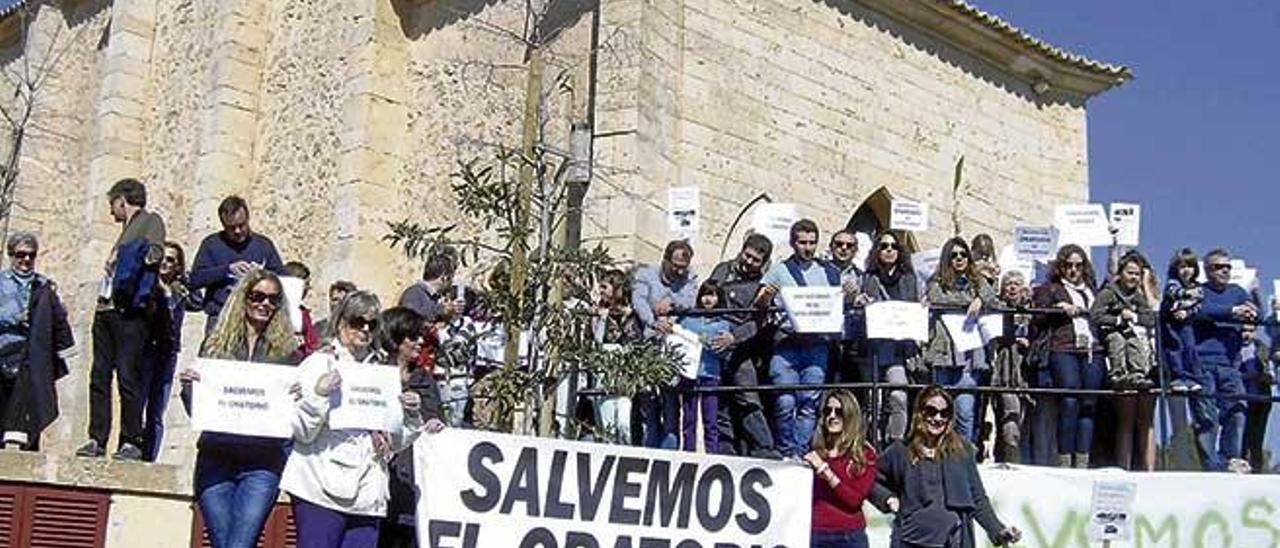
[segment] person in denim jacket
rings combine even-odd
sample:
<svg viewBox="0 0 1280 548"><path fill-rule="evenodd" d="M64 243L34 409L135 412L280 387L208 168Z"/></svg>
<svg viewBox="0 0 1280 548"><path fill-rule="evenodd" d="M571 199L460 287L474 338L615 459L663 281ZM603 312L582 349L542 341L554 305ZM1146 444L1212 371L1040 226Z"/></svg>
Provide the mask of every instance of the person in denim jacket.
<svg viewBox="0 0 1280 548"><path fill-rule="evenodd" d="M721 370L727 354L712 348L711 341L716 337L731 330L734 325L722 316L712 315L695 315L680 319L680 325L698 335L703 344L696 382L696 387L716 387L720 385ZM704 451L714 455L719 452L719 440L717 423L718 399L716 393L699 393L687 391L682 394L683 420L683 450L688 451L696 450L696 433L700 410L704 434ZM715 282L708 279L699 286L697 298L697 309L707 311L721 308L724 301L723 289Z"/></svg>

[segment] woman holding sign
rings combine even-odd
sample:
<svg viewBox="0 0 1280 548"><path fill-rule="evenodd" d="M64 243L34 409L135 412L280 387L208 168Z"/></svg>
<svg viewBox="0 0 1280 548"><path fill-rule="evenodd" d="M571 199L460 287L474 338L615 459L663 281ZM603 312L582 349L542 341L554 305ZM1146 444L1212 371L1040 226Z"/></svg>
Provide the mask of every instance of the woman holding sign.
<svg viewBox="0 0 1280 548"><path fill-rule="evenodd" d="M990 365L981 348L958 352L943 317L949 315L964 315L964 326L975 326L981 311L996 300L994 290L976 266L970 247L964 239L956 237L949 240L943 246L937 272L929 279L926 299L932 306L944 308L934 312L926 358L933 371L933 381L944 386L955 387L973 387L987 385ZM956 419L958 433L970 441L977 441L979 427L977 412L981 405L978 395L973 393L961 393L956 399Z"/></svg>
<svg viewBox="0 0 1280 548"><path fill-rule="evenodd" d="M920 302L920 290L918 280L911 263L910 254L896 231L885 231L877 235L875 248L869 258L863 285L864 291L857 304L861 305L881 301L899 301ZM913 371L921 361L918 344L913 341L873 340L870 344L874 365L888 385L905 386L908 382L908 373ZM907 434L908 398L905 390L892 390L884 406L888 417L885 429L888 439L900 440Z"/></svg>
<svg viewBox="0 0 1280 548"><path fill-rule="evenodd" d="M379 429L333 428L329 422L342 407L357 405L355 399L344 399L341 368L361 363L358 367L384 367L367 363L374 358L373 340L379 321L380 301L371 293L357 290L342 301L333 314L335 339L302 362L299 374L300 394L293 423L294 446L282 475L281 488L290 494L293 504L299 545L311 548L374 548L378 542L380 520L386 516L389 496L388 463L396 453L408 447L423 429L420 395L411 390L400 391L397 403L403 408L403 421L397 428ZM360 391L362 401L376 401L385 396ZM397 389L399 372L394 370Z"/></svg>
<svg viewBox="0 0 1280 548"><path fill-rule="evenodd" d="M972 548L976 546L973 522L977 521L994 545L1016 544L1022 535L1016 527L1006 526L998 518L987 496L976 466L974 447L954 430L954 403L950 394L940 386L934 385L925 389L916 399L912 423L912 433L907 443L893 443L878 460L874 502L881 511L894 513L891 547L896 548L933 547L956 548Z"/></svg>
<svg viewBox="0 0 1280 548"><path fill-rule="evenodd" d="M280 477L287 455L287 440L207 431L200 435L195 466L194 485L200 511L214 548L246 548L255 546L264 523L278 497ZM221 319L205 341L200 353L200 357L245 362L291 364L297 345L287 313L279 313L284 305L282 287L276 275L268 270L256 269L245 275L230 293L220 314ZM192 382L199 382L199 374L192 368L180 373L183 400L189 411Z"/></svg>
<svg viewBox="0 0 1280 548"><path fill-rule="evenodd" d="M815 475L813 497L811 548L865 548L869 545L865 529L866 520L862 510L863 501L867 499L875 482L875 451L866 439L862 413L855 397L848 390L833 390L826 395L819 419L819 426L812 442L812 450L804 456L804 461L813 468Z"/></svg>

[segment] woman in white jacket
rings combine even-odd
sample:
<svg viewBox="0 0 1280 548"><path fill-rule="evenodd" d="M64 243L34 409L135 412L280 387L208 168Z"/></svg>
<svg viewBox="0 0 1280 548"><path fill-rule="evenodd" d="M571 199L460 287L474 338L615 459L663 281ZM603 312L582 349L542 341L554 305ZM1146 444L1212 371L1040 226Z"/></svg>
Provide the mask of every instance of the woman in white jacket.
<svg viewBox="0 0 1280 548"><path fill-rule="evenodd" d="M336 368L338 361L369 362L380 306L377 296L360 290L347 296L333 312L333 322L336 338L299 365L300 393L293 422L294 445L282 475L281 489L289 493L292 499L299 546L310 548L374 548L377 544L379 519L385 516L389 497L387 465L395 453L410 446L423 429L419 395L409 390L399 395L404 411L404 423L400 431L336 430L329 427L328 418L331 402L338 399L342 380Z"/></svg>

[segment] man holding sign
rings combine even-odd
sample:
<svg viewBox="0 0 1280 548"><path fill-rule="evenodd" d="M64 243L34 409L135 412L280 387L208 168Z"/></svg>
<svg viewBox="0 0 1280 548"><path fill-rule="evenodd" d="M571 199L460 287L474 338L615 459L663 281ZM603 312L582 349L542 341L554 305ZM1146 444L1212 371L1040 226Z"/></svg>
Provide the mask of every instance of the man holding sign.
<svg viewBox="0 0 1280 548"><path fill-rule="evenodd" d="M789 318L781 323L775 337L775 350L770 362L769 373L772 384L820 384L825 381L828 362L828 344L833 335L838 335L842 326L843 307L840 272L828 263L816 259L820 231L812 220L802 219L791 226L789 238L793 252L792 256L771 268L765 275L757 304L764 306L774 303L779 294L794 297L791 302L776 303L786 305ZM806 452L815 424L819 392L815 390L801 390L793 393L781 392L775 399L773 428L779 451L786 457L798 458ZM829 323L834 325L834 329L823 329ZM827 322L834 315L839 321Z"/></svg>

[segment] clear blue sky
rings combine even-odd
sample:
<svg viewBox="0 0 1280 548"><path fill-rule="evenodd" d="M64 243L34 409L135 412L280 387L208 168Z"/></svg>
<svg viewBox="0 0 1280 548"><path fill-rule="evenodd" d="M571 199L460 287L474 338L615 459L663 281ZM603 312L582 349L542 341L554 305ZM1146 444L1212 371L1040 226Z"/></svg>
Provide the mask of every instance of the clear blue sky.
<svg viewBox="0 0 1280 548"><path fill-rule="evenodd" d="M1136 79L1091 100L1088 107L1090 177L1092 202L1130 201L1144 204L1141 249L1157 266L1166 264L1175 247L1189 246L1201 253L1223 245L1258 269L1262 294L1271 294L1271 279L1280 278L1280 124L1280 0L1225 0L1218 2L1131 0L1078 0L1051 2L1022 0L970 0L978 6L1055 45L1100 60L1129 65ZM1267 441L1274 455L1280 452L1280 413L1272 412Z"/></svg>
<svg viewBox="0 0 1280 548"><path fill-rule="evenodd" d="M1263 295L1271 294L1271 280L1280 276L1280 94L1280 0L1225 0L1218 2L1131 0L1073 0L1066 2L1015 0L971 0L975 5L1052 44L1095 59L1129 65L1136 79L1090 100L1088 107L1090 177L1093 202L1132 201L1144 204L1141 249L1162 271L1175 247L1189 246L1201 253L1223 245L1258 269Z"/></svg>

